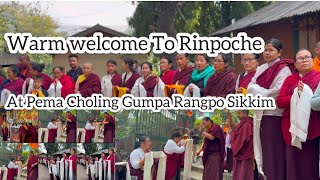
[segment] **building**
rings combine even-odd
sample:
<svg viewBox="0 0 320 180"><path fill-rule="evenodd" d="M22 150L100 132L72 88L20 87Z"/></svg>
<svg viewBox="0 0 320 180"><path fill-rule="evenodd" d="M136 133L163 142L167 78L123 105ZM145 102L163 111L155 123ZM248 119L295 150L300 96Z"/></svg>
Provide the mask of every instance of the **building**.
<svg viewBox="0 0 320 180"><path fill-rule="evenodd" d="M93 64L94 72L99 75L100 78L106 75L106 63L109 59L113 59L116 60L117 64L118 72L121 73L123 72L121 66L122 62L121 58L126 55L122 54L89 54L86 53L82 54L78 54L79 58L79 61L80 65L86 62L89 62ZM105 37L117 37L130 36L126 34L125 34L97 24L97 25L94 26L78 33L73 35L72 37L89 37L93 36L93 34L97 32L101 32ZM70 68L69 69L68 57L70 53L66 53L68 54L56 54L52 55L52 57L53 67L58 65L61 66L66 67L68 71ZM145 54L136 54L134 55L127 55L129 56L137 60L138 60L139 64L147 60L147 55Z"/></svg>
<svg viewBox="0 0 320 180"><path fill-rule="evenodd" d="M231 33L236 34L239 32L246 32L249 37L261 36L265 41L271 38L276 38L282 41L283 45L283 51L282 56L288 58L294 58L296 51L300 48L308 48L312 51L314 51L316 42L320 41L320 3L317 1L310 1L306 2L302 1L285 1L281 2L275 2L243 18L237 21L233 24L219 30L209 35L210 36L230 36ZM241 59L240 55L235 55L235 59L234 64L235 72L239 74L243 69L240 60ZM264 63L263 59L261 63Z"/></svg>

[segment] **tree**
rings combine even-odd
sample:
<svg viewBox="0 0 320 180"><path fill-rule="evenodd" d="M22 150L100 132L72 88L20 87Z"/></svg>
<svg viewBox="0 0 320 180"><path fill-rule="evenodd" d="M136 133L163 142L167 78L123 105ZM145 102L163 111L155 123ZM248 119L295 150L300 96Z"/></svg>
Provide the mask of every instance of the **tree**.
<svg viewBox="0 0 320 180"><path fill-rule="evenodd" d="M38 3L30 3L27 5L23 5L16 2L12 2L10 3L4 3L0 4L0 53L4 51L5 44L4 37L5 32L21 33L29 32L36 37L50 37L65 36L67 33L57 32L58 27L59 27L57 23L49 16L43 12L41 10ZM36 62L45 64L46 66L44 72L50 74L51 72L52 59L51 55L45 54L29 54L32 60Z"/></svg>

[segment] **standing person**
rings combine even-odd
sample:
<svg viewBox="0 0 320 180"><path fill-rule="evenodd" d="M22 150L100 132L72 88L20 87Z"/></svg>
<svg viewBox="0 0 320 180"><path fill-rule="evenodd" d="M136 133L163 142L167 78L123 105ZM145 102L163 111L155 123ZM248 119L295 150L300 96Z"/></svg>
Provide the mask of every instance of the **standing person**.
<svg viewBox="0 0 320 180"><path fill-rule="evenodd" d="M3 124L3 126L1 130L2 131L2 135L3 141L7 141L8 139L9 132L8 129L8 125L6 121L4 121Z"/></svg>
<svg viewBox="0 0 320 180"><path fill-rule="evenodd" d="M31 63L29 55L25 54L22 54L19 58L19 63L17 65L19 69L20 74L18 75L24 80L28 78L32 78L31 71Z"/></svg>
<svg viewBox="0 0 320 180"><path fill-rule="evenodd" d="M8 167L7 180L12 180L16 179L13 177L17 176L18 172L18 167L19 167L17 163L16 164L16 160L15 158L11 158L11 161L9 162Z"/></svg>
<svg viewBox="0 0 320 180"><path fill-rule="evenodd" d="M106 70L107 68L107 75L103 76L101 80L101 91L105 98L106 97L112 97L113 95L113 88L117 86L121 86L122 84L122 78L121 74L117 73L117 65L116 61L111 59L112 60L108 60Z"/></svg>
<svg viewBox="0 0 320 180"><path fill-rule="evenodd" d="M261 121L261 126L254 131L255 136L259 136L259 128L260 130L261 146L262 156L258 158L263 160L263 164L262 166L264 173L268 179L277 180L283 180L285 177L285 145L282 137L281 123L283 110L278 107L274 110L264 110ZM285 80L293 71L293 60L281 58L282 48L282 43L277 39L273 38L265 42L265 49L263 53L263 57L267 63L264 64L258 67L256 73L252 79L251 83L248 86L248 93L257 92L260 94L264 94L268 97L272 97L276 99ZM260 169L259 173L261 173L261 167L257 161L257 169ZM260 145L257 143L258 149L260 149ZM260 154L255 153L255 157ZM275 144L272 146L269 144Z"/></svg>
<svg viewBox="0 0 320 180"><path fill-rule="evenodd" d="M182 153L185 152L186 146L186 144L181 145L182 136L179 131L173 131L171 137L171 139L169 139L164 147L164 152L167 156L166 166L166 170L165 179L170 180L175 180L179 177L178 174L179 173L180 173L181 164L180 163L180 158Z"/></svg>
<svg viewBox="0 0 320 180"><path fill-rule="evenodd" d="M57 118L53 117L51 118L51 122L49 122L47 126L48 132L48 143L54 143L57 135L58 124L57 126L56 122L57 124L56 119Z"/></svg>
<svg viewBox="0 0 320 180"><path fill-rule="evenodd" d="M77 178L76 167L77 169L76 165L77 167L77 160L75 148L72 148L71 147L70 152L69 160L73 161L71 162L72 166L72 174L73 172L72 176L72 180L76 180Z"/></svg>
<svg viewBox="0 0 320 180"><path fill-rule="evenodd" d="M27 138L26 139L28 132L28 127L25 122L22 122L21 126L19 127L19 131L18 131L20 143L25 143Z"/></svg>
<svg viewBox="0 0 320 180"><path fill-rule="evenodd" d="M233 153L231 143L231 139L232 127L230 125L230 121L231 120L227 119L225 124L225 128L224 126L223 131L225 139L225 148L226 156L224 160L224 169L228 171L228 172L232 172L233 160Z"/></svg>
<svg viewBox="0 0 320 180"><path fill-rule="evenodd" d="M65 68L60 66L57 66L52 69L53 74L54 78L53 81L48 90L48 96L51 97L59 97L66 98L67 95L72 94L74 93L75 85L71 77L68 76L64 74L64 72Z"/></svg>
<svg viewBox="0 0 320 180"><path fill-rule="evenodd" d="M75 93L79 93L83 96L81 97L91 97L92 94L96 94L101 93L101 83L98 75L93 73L93 65L90 63L85 63L83 66L83 75L81 75L79 76L75 86Z"/></svg>
<svg viewBox="0 0 320 180"><path fill-rule="evenodd" d="M57 167L55 161L52 159L51 158L49 168L50 180L55 180L55 176L57 175Z"/></svg>
<svg viewBox="0 0 320 180"><path fill-rule="evenodd" d="M115 172L115 156L114 154L115 152L113 148L111 148L107 151L109 152L109 156L105 159L108 160L110 160L111 168L111 180L115 179L114 178Z"/></svg>
<svg viewBox="0 0 320 180"><path fill-rule="evenodd" d="M319 144L320 128L319 130L320 122L318 112L311 110L310 100L320 81L320 72L313 70L313 59L311 53L306 49L299 49L295 58L295 66L298 71L299 72L287 77L282 86L277 101L277 106L280 108L284 108L282 119L282 130L283 138L286 144L285 148L286 162L286 180L292 180L304 179L313 180L319 180ZM301 106L293 100L298 96L295 92L296 87L298 92L300 92L301 103L307 103ZM309 162L307 163L301 163L303 162Z"/></svg>
<svg viewBox="0 0 320 180"><path fill-rule="evenodd" d="M175 71L171 69L172 67L172 60L167 57L163 56L162 56L160 60L160 70L161 72L160 77L164 84L166 85L170 85L172 84L173 76L175 75Z"/></svg>
<svg viewBox="0 0 320 180"><path fill-rule="evenodd" d="M135 178L138 180L143 180L143 171L145 159L145 154L149 152L150 152L151 142L149 138L145 136L143 136L139 138L138 143L135 148L137 148L131 152L130 156L127 161L128 161L130 169L130 173L131 177Z"/></svg>
<svg viewBox="0 0 320 180"><path fill-rule="evenodd" d="M237 93L244 93L256 72L256 70L259 64L259 60L260 58L259 54L253 54L247 53L242 56L242 58L241 62L245 70L245 71L241 73L238 77L237 82L236 80L236 85L235 89Z"/></svg>
<svg viewBox="0 0 320 180"><path fill-rule="evenodd" d="M320 41L316 43L315 51L316 55L314 59L314 62L313 69L319 71L320 73Z"/></svg>
<svg viewBox="0 0 320 180"><path fill-rule="evenodd" d="M202 150L203 154L202 158L204 167L203 174L203 180L222 180L223 178L223 162L225 150L224 149L224 139L223 132L220 126L216 124L214 124L212 120L208 117L204 117L202 120L202 124L206 129L207 130L202 132L202 136L204 137L204 142L200 150L197 154L199 155Z"/></svg>
<svg viewBox="0 0 320 180"><path fill-rule="evenodd" d="M136 81L131 91L131 95L132 94L136 97L164 97L164 84L160 78L156 76L152 75L152 64L149 62L143 62L141 66L141 72L142 76L136 80Z"/></svg>
<svg viewBox="0 0 320 180"><path fill-rule="evenodd" d="M85 130L85 143L91 143L93 138L94 138L95 132L95 126L93 124L95 119L93 118L95 117L90 117L89 120L89 122L87 122L84 128Z"/></svg>
<svg viewBox="0 0 320 180"><path fill-rule="evenodd" d="M134 69L141 77L141 67L140 67L138 62L135 58L134 63Z"/></svg>
<svg viewBox="0 0 320 180"><path fill-rule="evenodd" d="M122 74L122 83L121 87L123 87L125 91L126 92L118 92L118 96L120 96L119 94L131 93L131 90L134 85L136 81L140 76L139 73L136 72L134 68L134 60L132 58L126 57L123 60L123 62L122 67L125 72L126 73Z"/></svg>
<svg viewBox="0 0 320 180"><path fill-rule="evenodd" d="M69 64L71 69L67 72L67 75L72 78L73 82L75 83L80 75L83 73L82 70L82 69L79 65L78 55L74 54L70 54L69 57Z"/></svg>
<svg viewBox="0 0 320 180"><path fill-rule="evenodd" d="M196 155L199 147L201 131L200 133L200 122L195 121L194 128L189 131L189 135L193 140L193 156L192 158L194 164L196 161Z"/></svg>
<svg viewBox="0 0 320 180"><path fill-rule="evenodd" d="M213 67L210 64L210 58L205 54L199 54L196 56L196 60L195 62L196 68L192 71L188 84L192 84L191 83L198 87L200 90L200 97L203 97L204 95L204 90L207 84L208 79L213 75L215 71ZM188 86L188 89L185 90L187 90L191 93L193 93L193 86Z"/></svg>
<svg viewBox="0 0 320 180"><path fill-rule="evenodd" d="M31 151L28 159L27 166L27 180L37 180L38 176L38 157L39 156L35 155L33 151Z"/></svg>
<svg viewBox="0 0 320 180"><path fill-rule="evenodd" d="M66 141L67 143L76 142L76 133L77 125L77 121L76 117L72 114L71 113L70 111L67 111L66 114L67 127L66 132L67 136Z"/></svg>
<svg viewBox="0 0 320 180"><path fill-rule="evenodd" d="M115 121L113 117L106 111L104 113L104 119L102 124L104 125L104 143L113 143L113 139L115 138Z"/></svg>
<svg viewBox="0 0 320 180"><path fill-rule="evenodd" d="M177 84L186 86L189 81L191 74L194 69L190 64L189 57L190 56L186 53L184 54L177 54L176 57L176 63L178 67L173 78L173 84Z"/></svg>
<svg viewBox="0 0 320 180"><path fill-rule="evenodd" d="M254 180L253 167L253 162L254 158L253 153L253 119L249 115L249 110L238 110L237 114L240 121L233 129L231 137L231 144L233 152L233 174L232 173L233 180ZM229 111L228 114L228 118L230 121L231 127L233 127L234 121Z"/></svg>
<svg viewBox="0 0 320 180"><path fill-rule="evenodd" d="M236 80L237 78L236 74L232 71L228 69L229 63L230 63L232 59L232 55L230 54L221 54L221 53L217 55L213 61L213 65L215 70L215 73L208 79L207 84L204 90L204 96L223 97L225 97L229 94L233 94L235 91Z"/></svg>
<svg viewBox="0 0 320 180"><path fill-rule="evenodd" d="M28 134L30 137L30 142L27 143L38 143L38 133L36 129L32 124L33 123L29 123L28 130Z"/></svg>

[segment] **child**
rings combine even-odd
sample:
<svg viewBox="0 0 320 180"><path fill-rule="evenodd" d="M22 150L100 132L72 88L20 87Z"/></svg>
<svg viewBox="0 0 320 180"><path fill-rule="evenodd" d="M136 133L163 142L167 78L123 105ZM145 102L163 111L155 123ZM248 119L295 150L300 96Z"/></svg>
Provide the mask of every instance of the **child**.
<svg viewBox="0 0 320 180"><path fill-rule="evenodd" d="M44 89L42 88L43 84L43 80L42 76L36 75L33 78L33 87L30 93L31 94L33 94L38 97L46 97L48 96L48 92Z"/></svg>

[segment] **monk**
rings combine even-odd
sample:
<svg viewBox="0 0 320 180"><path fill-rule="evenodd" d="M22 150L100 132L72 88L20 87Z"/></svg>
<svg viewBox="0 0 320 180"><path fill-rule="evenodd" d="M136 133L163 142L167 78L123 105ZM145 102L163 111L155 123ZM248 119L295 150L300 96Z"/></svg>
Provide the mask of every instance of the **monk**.
<svg viewBox="0 0 320 180"><path fill-rule="evenodd" d="M295 66L298 72L286 78L285 82L284 82L279 95L277 99L277 104L279 108L283 108L284 110L282 114L282 130L283 138L286 144L286 179L289 180L308 179L312 180L319 179L319 143L320 129L317 127L320 127L320 120L318 116L318 112L312 110L309 117L305 117L305 120L300 118L297 120L306 122L307 119L309 119L309 124L308 124L306 142L303 142L301 149L297 147L292 145L294 140L292 136L292 131L288 129L296 124L292 124L292 118L290 115L290 110L295 105L291 103L293 94L295 88L298 88L298 91L303 92L305 89L305 85L309 86L313 93L316 89L320 81L320 72L313 70L313 64L314 66L312 55L307 49L300 49L297 53L295 57ZM307 163L301 163L303 162L309 162Z"/></svg>
<svg viewBox="0 0 320 180"><path fill-rule="evenodd" d="M124 87L126 92L127 93L131 93L131 90L134 85L136 81L140 76L138 72L135 71L134 66L134 60L132 58L126 57L123 60L123 62L122 67L125 72L126 73L122 74L122 83L121 87Z"/></svg>
<svg viewBox="0 0 320 180"><path fill-rule="evenodd" d="M75 82L76 82L78 78L82 73L83 75L82 69L79 65L79 60L78 55L74 54L71 54L67 57L69 57L69 65L71 69L67 72L67 76L71 77L74 83Z"/></svg>
<svg viewBox="0 0 320 180"><path fill-rule="evenodd" d="M233 153L233 175L232 173L233 180L253 180L254 177L253 172L253 158L254 160L253 151L253 118L249 117L249 110L238 110L237 114L240 121L238 124L233 125L234 121L230 113L228 111L228 119L230 119L230 123L232 127L234 127L232 132L231 139L231 145Z"/></svg>
<svg viewBox="0 0 320 180"><path fill-rule="evenodd" d="M232 58L232 54L218 54L213 61L213 65L215 70L215 73L208 79L207 84L204 90L204 96L223 97L225 98L228 94L232 94L235 92L235 88L236 82L237 77L235 73L228 69L228 65Z"/></svg>
<svg viewBox="0 0 320 180"><path fill-rule="evenodd" d="M77 160L75 148L71 148L70 151L71 156L70 154L69 159L70 160L72 161L72 174L73 172L72 176L72 180L76 180L77 178L77 171L76 173L77 167L76 168L77 164Z"/></svg>
<svg viewBox="0 0 320 180"><path fill-rule="evenodd" d="M165 179L168 180L176 180L178 176L178 173L180 173L180 166L181 168L180 159L180 155L184 152L185 152L186 147L186 143L182 145L181 143L182 137L181 133L178 131L173 131L171 137L171 139L169 139L164 147L164 152L167 156L166 166L166 170Z"/></svg>
<svg viewBox="0 0 320 180"><path fill-rule="evenodd" d="M264 110L263 115L261 121L261 127L256 129L260 129L261 147L257 144L262 153L262 157L259 157L259 159L263 159L263 164L261 169L261 167L257 161L257 168L264 171L259 173L264 173L267 179L281 180L285 178L285 145L283 139L281 138L282 134L281 124L282 120L282 114L283 110L278 107L274 110ZM273 38L265 42L265 49L263 53L263 57L266 63L258 67L254 76L251 82L248 86L248 93L259 92L259 94L264 94L264 96L270 97L277 98L284 81L288 76L292 74L294 66L293 61L294 60L281 58L282 50L282 43L277 39ZM254 132L255 134L259 134L259 130L258 132ZM254 154L260 156L259 154Z"/></svg>
<svg viewBox="0 0 320 180"><path fill-rule="evenodd" d="M316 43L315 51L316 55L314 59L314 63L313 68L315 70L320 71L320 41Z"/></svg>
<svg viewBox="0 0 320 180"><path fill-rule="evenodd" d="M17 65L19 68L20 73L20 77L24 80L28 78L32 78L31 71L31 64L30 57L26 54L22 54L19 58L19 63Z"/></svg>
<svg viewBox="0 0 320 180"><path fill-rule="evenodd" d="M66 141L67 143L76 142L76 135L77 121L76 117L73 114L72 115L70 111L67 111L66 114L67 128L66 132L67 136Z"/></svg>
<svg viewBox="0 0 320 180"><path fill-rule="evenodd" d="M176 57L176 63L179 69L177 69L173 78L172 83L175 84L184 85L186 86L189 80L191 74L194 68L189 64L189 56L186 52L185 54L177 54Z"/></svg>
<svg viewBox="0 0 320 180"><path fill-rule="evenodd" d="M56 124L56 120L57 121L55 117L53 117L51 118L51 122L49 122L47 126L48 132L48 143L54 143L57 135L57 131L58 125Z"/></svg>
<svg viewBox="0 0 320 180"><path fill-rule="evenodd" d="M33 123L29 123L28 129L28 133L27 133L31 138L30 137L30 142L27 143L37 143L38 141L38 133L36 129L32 124Z"/></svg>
<svg viewBox="0 0 320 180"><path fill-rule="evenodd" d="M113 139L115 138L115 122L114 118L110 115L109 114L108 112L104 112L104 119L102 123L104 126L104 141L102 142L107 143L113 143Z"/></svg>
<svg viewBox="0 0 320 180"><path fill-rule="evenodd" d="M38 157L39 156L35 155L33 151L31 151L28 159L27 166L27 180L37 180L38 176Z"/></svg>
<svg viewBox="0 0 320 180"><path fill-rule="evenodd" d="M98 75L97 75L93 73L93 68L91 63L85 63L83 66L83 75L81 75L79 76L75 86L75 93L79 93L84 97L91 97L92 94L96 94L101 93L101 83Z"/></svg>
<svg viewBox="0 0 320 180"><path fill-rule="evenodd" d="M48 90L48 96L51 97L59 97L66 98L67 95L74 93L75 84L74 83L72 79L68 76L64 74L65 68L60 66L55 66L57 67L54 67L52 71L53 71L54 79Z"/></svg>
<svg viewBox="0 0 320 180"><path fill-rule="evenodd" d="M31 67L30 72L32 76L32 77L37 76L37 75L42 77L43 78L43 82L42 87L43 89L48 90L49 87L52 81L51 77L46 74L42 72L45 67L45 65L44 64L40 64L33 62L31 62ZM26 81L28 79L27 77Z"/></svg>
<svg viewBox="0 0 320 180"><path fill-rule="evenodd" d="M163 56L162 56L160 60L160 70L161 72L160 77L164 84L166 85L170 85L172 84L173 76L175 75L175 71L171 69L172 67L172 60L170 58Z"/></svg>
<svg viewBox="0 0 320 180"><path fill-rule="evenodd" d="M204 117L202 120L202 124L201 131L204 126L207 130L202 132L202 136L204 137L204 142L200 150L197 154L198 156L202 150L203 154L202 158L204 167L203 174L203 180L222 180L223 178L223 163L225 151L225 144L224 139L223 132L220 126L216 124L214 124L212 120L208 117Z"/></svg>
<svg viewBox="0 0 320 180"><path fill-rule="evenodd" d="M103 77L102 76L101 83L101 91L105 98L106 97L111 97L113 96L112 91L113 93L113 88L117 86L121 86L122 84L122 78L121 74L117 73L117 64L115 60L108 60L107 65L107 75Z"/></svg>
<svg viewBox="0 0 320 180"><path fill-rule="evenodd" d="M19 133L18 133L19 135L20 143L25 143L26 141L26 137L28 133L28 127L23 121L22 124L19 128Z"/></svg>
<svg viewBox="0 0 320 180"><path fill-rule="evenodd" d="M18 163L17 165L16 160L15 158L11 158L11 160L8 165L8 167L7 180L14 180L14 177L17 176L18 172Z"/></svg>
<svg viewBox="0 0 320 180"><path fill-rule="evenodd" d="M3 141L7 141L8 139L8 135L9 133L8 128L8 124L5 122L3 122L3 125L1 131L2 131L2 135Z"/></svg>
<svg viewBox="0 0 320 180"><path fill-rule="evenodd" d="M152 64L149 62L145 62L141 64L141 77L137 79L131 91L131 95L132 94L136 97L164 97L164 84L160 78L156 76L152 75Z"/></svg>
<svg viewBox="0 0 320 180"><path fill-rule="evenodd" d="M24 82L22 78L20 76L20 72L17 66L10 66L7 70L8 79L4 80L0 86L1 98L0 97L1 103L0 101L0 106L4 106L10 94L14 94L17 95L22 94L22 87Z"/></svg>
<svg viewBox="0 0 320 180"><path fill-rule="evenodd" d="M259 60L260 58L259 54L253 54L247 53L242 56L242 58L241 62L245 70L245 71L241 73L238 77L237 82L236 80L236 85L235 89L237 93L244 93L243 89L247 89L248 86L252 79L255 74L257 68L259 64Z"/></svg>
<svg viewBox="0 0 320 180"><path fill-rule="evenodd" d="M93 138L94 138L95 132L95 126L93 124L95 120L93 117L90 117L89 120L85 126L85 128L84 128L86 133L85 134L85 143L91 143Z"/></svg>
<svg viewBox="0 0 320 180"><path fill-rule="evenodd" d="M135 150L131 152L130 156L127 161L128 161L130 169L130 175L137 178L137 180L143 180L143 170L145 158L144 160L144 155L150 151L151 143L150 139L148 137L144 136L143 136L139 138L138 144L136 144Z"/></svg>

